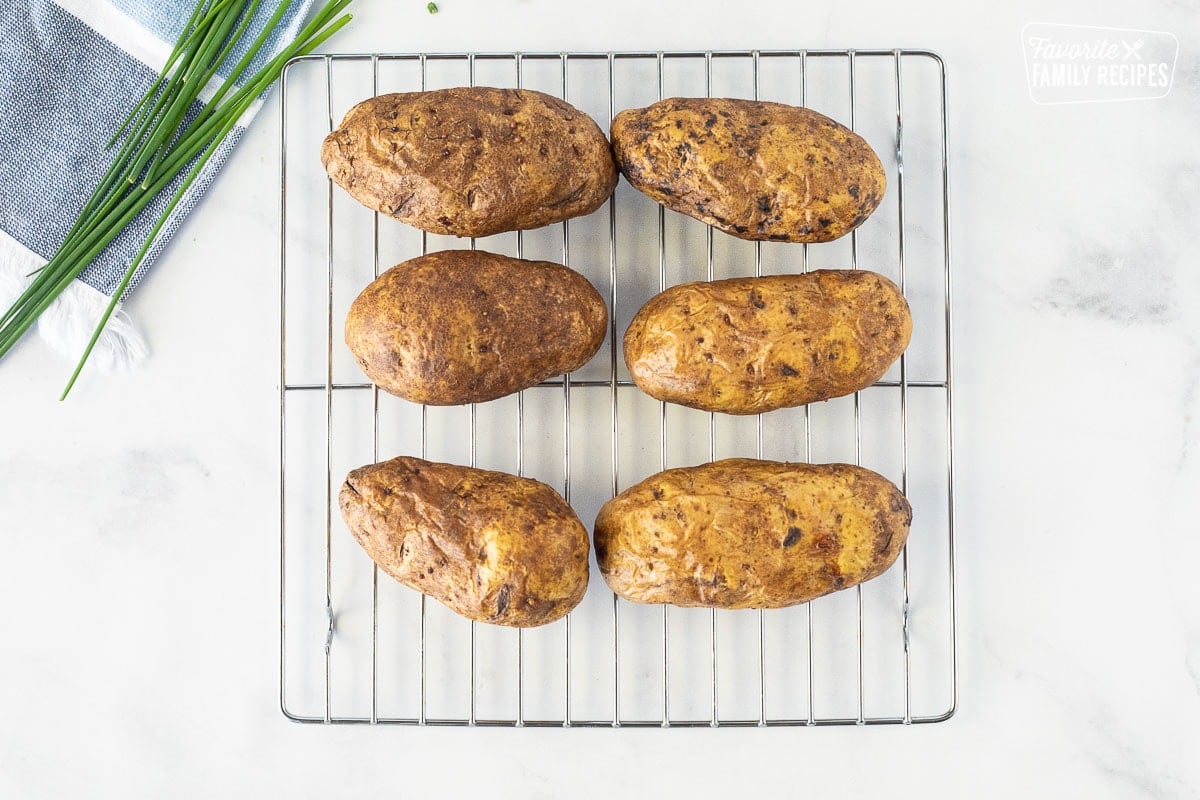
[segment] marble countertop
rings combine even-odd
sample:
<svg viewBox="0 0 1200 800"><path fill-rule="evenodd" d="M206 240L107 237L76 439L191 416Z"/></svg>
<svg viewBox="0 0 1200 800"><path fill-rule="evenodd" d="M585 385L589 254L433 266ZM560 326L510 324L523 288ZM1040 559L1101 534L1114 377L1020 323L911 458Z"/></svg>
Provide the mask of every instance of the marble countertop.
<svg viewBox="0 0 1200 800"><path fill-rule="evenodd" d="M1193 570L1199 560L1200 330L1188 308L1200 308L1200 143L1200 85L1194 3L1015 3L978 8L926 0L904 5L868 0L847 11L767 0L740 6L706 0L588 5L542 0L445 0L435 17L418 1L357 0L357 21L332 43L338 51L546 50L915 47L937 50L948 64L953 187L959 709L950 721L933 725L724 731L476 730L300 726L284 720L278 704L278 98L273 98L207 197L126 308L148 335L154 355L135 373L89 376L64 404L55 399L71 367L31 338L0 365L0 608L0 797L378 796L664 796L796 792L830 795L950 796L1193 797L1200 795L1200 605ZM1020 32L1031 21L1166 31L1179 38L1178 64L1166 97L1132 102L1043 105L1031 99Z"/></svg>

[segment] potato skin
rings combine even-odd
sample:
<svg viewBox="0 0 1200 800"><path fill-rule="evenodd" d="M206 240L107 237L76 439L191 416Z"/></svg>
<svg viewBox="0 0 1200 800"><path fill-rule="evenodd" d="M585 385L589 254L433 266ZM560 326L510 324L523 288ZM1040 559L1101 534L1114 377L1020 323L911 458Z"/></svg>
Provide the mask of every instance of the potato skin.
<svg viewBox="0 0 1200 800"><path fill-rule="evenodd" d="M512 627L528 627L546 624L563 617L582 600L588 583L588 533L568 504L551 487L530 478L407 457L398 458L350 471L338 497L342 515L353 536L383 571L405 585L429 595L460 614L474 620Z"/></svg>
<svg viewBox="0 0 1200 800"><path fill-rule="evenodd" d="M595 524L594 541L600 570L612 590L629 601L730 609L787 607L854 585L881 574L895 561L908 536L912 513L908 501L890 481L865 468L845 464L813 465L730 458L696 467L671 469L651 476L603 505Z"/></svg>
<svg viewBox="0 0 1200 800"><path fill-rule="evenodd" d="M435 252L394 266L365 288L351 304L345 324L345 340L363 370L383 390L414 402L441 405L481 402L498 398L583 366L597 352L607 331L608 313L602 297L584 276L561 265L548 262L519 260L483 251L452 250Z"/></svg>
<svg viewBox="0 0 1200 800"><path fill-rule="evenodd" d="M354 106L324 142L320 157L331 178L364 205L424 230L440 234L480 237L506 231L535 228L592 212L610 196L619 178L607 139L592 118L558 98L535 91L479 87L462 87L425 92L378 95Z"/></svg>
<svg viewBox="0 0 1200 800"><path fill-rule="evenodd" d="M668 98L646 108L622 110L611 123L611 139L619 168L633 186L669 209L686 214L742 239L796 242L825 242L843 236L865 221L879 204L886 190L886 176L880 159L863 138L833 120L810 109L769 102L722 98Z"/></svg>
<svg viewBox="0 0 1200 800"><path fill-rule="evenodd" d="M869 271L820 270L809 273L681 284L656 295L636 313L624 336L624 358L638 388L655 398L699 409L736 414L749 414L805 404L852 393L877 382L909 344L913 324L907 302L897 286L885 277Z"/></svg>

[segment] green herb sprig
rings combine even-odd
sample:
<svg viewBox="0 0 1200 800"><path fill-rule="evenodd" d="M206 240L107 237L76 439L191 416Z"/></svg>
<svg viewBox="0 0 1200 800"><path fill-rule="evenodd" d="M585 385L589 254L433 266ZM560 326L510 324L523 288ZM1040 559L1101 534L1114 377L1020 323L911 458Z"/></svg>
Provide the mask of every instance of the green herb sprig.
<svg viewBox="0 0 1200 800"><path fill-rule="evenodd" d="M121 142L114 160L77 217L59 249L35 275L29 286L0 318L0 358L4 357L60 294L181 172L186 174L122 278L59 399L68 395L112 314L163 227L197 177L242 116L281 73L286 61L312 52L353 19L342 12L352 0L331 0L304 26L293 41L257 71L247 76L250 66L293 3L289 0L280 1L263 30L255 37L206 105L185 125L187 114L227 57L240 44L261 0L199 0L158 78L130 112L109 143L109 150Z"/></svg>

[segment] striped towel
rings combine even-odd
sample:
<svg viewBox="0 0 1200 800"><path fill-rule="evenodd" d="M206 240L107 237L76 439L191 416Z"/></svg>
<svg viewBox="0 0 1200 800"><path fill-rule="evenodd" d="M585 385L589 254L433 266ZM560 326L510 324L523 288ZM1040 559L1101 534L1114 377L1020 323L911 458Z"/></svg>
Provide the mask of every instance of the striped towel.
<svg viewBox="0 0 1200 800"><path fill-rule="evenodd" d="M104 147L127 114L156 78L195 6L195 0L0 0L0 312L6 309L27 284L28 276L54 254L114 155ZM38 320L39 332L52 348L77 360L122 277L183 176L178 177L83 273ZM260 98L221 145L164 226L128 289L135 287L214 179L262 102ZM115 314L90 359L101 369L133 365L147 354L145 342L124 312ZM314 0L293 0L281 26L246 74L250 75L295 36ZM263 0L242 42L252 41L282 0ZM201 102L211 98L215 85L201 94ZM228 65L243 54L235 52Z"/></svg>

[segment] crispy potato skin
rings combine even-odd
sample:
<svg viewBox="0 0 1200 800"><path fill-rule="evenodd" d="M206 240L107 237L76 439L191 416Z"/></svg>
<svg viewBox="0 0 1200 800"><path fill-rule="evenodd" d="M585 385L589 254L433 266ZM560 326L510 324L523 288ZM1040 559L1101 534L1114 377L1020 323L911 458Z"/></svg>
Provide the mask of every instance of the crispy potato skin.
<svg viewBox="0 0 1200 800"><path fill-rule="evenodd" d="M656 295L636 313L624 336L624 359L637 386L655 398L699 409L736 414L749 414L805 404L851 393L877 382L909 344L913 324L907 302L897 286L885 277L866 270L848 271L820 270L809 273L681 284Z"/></svg>
<svg viewBox="0 0 1200 800"><path fill-rule="evenodd" d="M722 98L670 98L645 108L624 110L611 122L611 140L620 170L633 186L671 210L691 216L741 239L795 242L826 242L845 235L866 220L885 196L886 176L880 159L863 138L831 119L809 109L770 102Z"/></svg>
<svg viewBox="0 0 1200 800"><path fill-rule="evenodd" d="M498 398L583 366L598 351L607 330L608 316L604 300L584 276L556 263L520 260L481 251L453 250L435 252L394 266L365 288L351 304L345 324L345 340L366 375L386 392L415 402L440 405L480 402Z"/></svg>
<svg viewBox="0 0 1200 800"><path fill-rule="evenodd" d="M382 570L403 584L435 598L459 614L478 621L513 627L529 627L546 624L563 617L581 601L588 583L588 533L568 504L551 487L529 478L406 457L401 457L350 471L338 497L342 515L353 536Z"/></svg>
<svg viewBox="0 0 1200 800"><path fill-rule="evenodd" d="M332 179L362 204L431 233L480 237L506 231L535 228L594 211L610 196L619 178L607 139L592 118L560 99L536 91L477 87L385 95L354 105L337 129L326 137L321 152L322 163Z"/></svg>
<svg viewBox="0 0 1200 800"><path fill-rule="evenodd" d="M744 459L729 459L695 467L673 469L653 475L604 504L596 521L594 539L600 571L613 591L631 601L729 609L786 607L855 585L881 574L895 561L908 536L912 515L908 500L887 479L867 469L846 464L808 465Z"/></svg>

